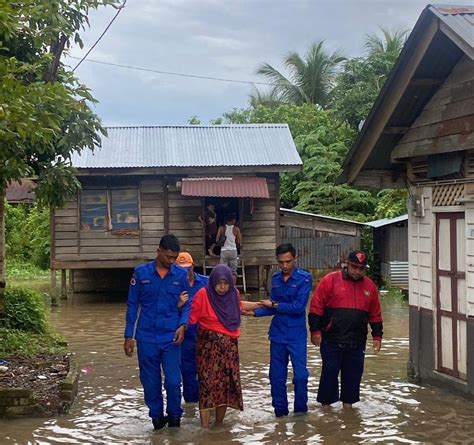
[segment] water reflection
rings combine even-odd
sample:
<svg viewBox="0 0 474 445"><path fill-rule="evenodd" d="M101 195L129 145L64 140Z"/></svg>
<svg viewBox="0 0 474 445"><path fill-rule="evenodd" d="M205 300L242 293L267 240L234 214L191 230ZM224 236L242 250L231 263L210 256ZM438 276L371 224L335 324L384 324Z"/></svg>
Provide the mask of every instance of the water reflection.
<svg viewBox="0 0 474 445"><path fill-rule="evenodd" d="M267 338L268 318L244 319L240 345L244 406L244 412L229 411L224 427L207 431L200 428L197 404L185 404L181 429L153 432L148 416L139 379L136 357L129 359L122 353L123 316L126 304L121 300L110 297L75 297L52 310L51 317L58 330L66 336L81 363L80 393L70 414L56 419L24 419L0 422L0 444L43 444L123 443L132 444L251 444L322 443L326 444L363 443L474 443L473 405L461 399L442 393L436 389L420 387L406 382L406 365L408 353L408 310L405 303L397 301L384 303L385 337L382 352L376 357L368 347L365 372L361 390L362 400L353 410L343 410L339 404L324 412L316 402L316 395L321 362L318 351L313 346L309 346L310 398L308 414L276 419L273 414L268 379L269 344ZM289 384L289 402L293 402L292 385Z"/></svg>

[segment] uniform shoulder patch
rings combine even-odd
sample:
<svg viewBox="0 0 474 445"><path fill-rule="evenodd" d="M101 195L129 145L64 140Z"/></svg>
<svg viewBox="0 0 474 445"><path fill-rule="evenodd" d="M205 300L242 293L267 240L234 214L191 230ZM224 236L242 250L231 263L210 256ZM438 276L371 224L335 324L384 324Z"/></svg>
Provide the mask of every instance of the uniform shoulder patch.
<svg viewBox="0 0 474 445"><path fill-rule="evenodd" d="M131 280L130 279L130 284L131 286L135 286L136 284L136 279L135 274L133 274Z"/></svg>
<svg viewBox="0 0 474 445"><path fill-rule="evenodd" d="M300 268L298 268L297 271L298 274L306 277L311 276L311 274L308 270Z"/></svg>

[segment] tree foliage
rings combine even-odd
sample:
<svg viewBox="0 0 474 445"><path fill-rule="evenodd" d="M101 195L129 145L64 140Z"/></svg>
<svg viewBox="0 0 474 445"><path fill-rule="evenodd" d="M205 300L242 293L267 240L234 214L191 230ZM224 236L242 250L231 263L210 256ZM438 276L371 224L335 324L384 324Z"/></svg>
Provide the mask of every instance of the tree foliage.
<svg viewBox="0 0 474 445"><path fill-rule="evenodd" d="M382 28L382 38L374 34L366 36L366 44L367 56L354 58L345 62L343 71L338 75L335 87L332 94L330 106L334 109L341 120L346 121L353 127L357 129L361 121L365 120L390 72L405 42L406 32L398 31L391 33Z"/></svg>
<svg viewBox="0 0 474 445"><path fill-rule="evenodd" d="M96 102L90 93L59 60L72 41L82 45L79 33L86 23L89 9L114 2L109 0L51 1L26 0L21 2L0 1L0 137L2 144L0 155L0 189L5 188L10 181L30 176L38 177L38 186L35 191L39 203L59 206L65 197L77 190L78 183L69 164L71 154L86 148L91 149L100 142L99 133L105 134L98 118L92 111L89 104Z"/></svg>
<svg viewBox="0 0 474 445"><path fill-rule="evenodd" d="M99 120L90 107L95 101L90 92L61 61L61 57L74 42L82 46L80 32L88 22L87 15L90 10L106 4L114 4L114 0L24 0L20 1L0 0L0 138L2 145L0 152L0 198L3 202L4 189L12 181L27 177L37 177L36 198L40 204L58 206L80 187L70 164L71 155L84 149L92 149L100 143L100 133L106 134ZM3 312L3 301L4 277L0 275L0 319ZM3 212L0 212L0 235L3 239ZM0 263L4 261L4 249L0 253Z"/></svg>
<svg viewBox="0 0 474 445"><path fill-rule="evenodd" d="M287 76L268 63L263 63L256 72L267 79L273 86L269 93L258 93L251 96L251 104L274 105L276 101L299 105L310 103L325 107L328 102L329 95L333 87L336 74L339 64L345 59L338 52L330 53L324 48L324 41L319 41L310 46L306 54L302 57L296 52L290 52L284 59L284 64L288 72Z"/></svg>
<svg viewBox="0 0 474 445"><path fill-rule="evenodd" d="M27 262L32 264L42 269L46 269L49 267L50 251L50 215L49 208L43 208L37 205L33 206L25 205L7 205L5 207L6 256L8 261Z"/></svg>

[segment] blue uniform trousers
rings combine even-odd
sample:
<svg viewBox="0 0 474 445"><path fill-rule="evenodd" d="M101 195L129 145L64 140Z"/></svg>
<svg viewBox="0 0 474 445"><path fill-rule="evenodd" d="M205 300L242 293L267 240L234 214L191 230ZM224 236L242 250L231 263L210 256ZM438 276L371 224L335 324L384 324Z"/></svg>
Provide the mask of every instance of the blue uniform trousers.
<svg viewBox="0 0 474 445"><path fill-rule="evenodd" d="M354 404L360 400L360 385L364 367L364 361L365 345L350 345L326 342L322 342L320 349L322 360L322 368L319 386L318 390L317 401L323 404L330 404L340 400L344 403ZM338 379L339 371L341 374L341 392L339 398L339 388Z"/></svg>
<svg viewBox="0 0 474 445"><path fill-rule="evenodd" d="M294 405L294 412L307 412L307 404L308 398L307 389L309 373L306 366L307 362L307 347L306 342L280 343L270 341L270 372L269 374L271 387L272 403L276 416L288 415L287 387L288 362L290 358L293 368L293 381L295 394Z"/></svg>
<svg viewBox="0 0 474 445"><path fill-rule="evenodd" d="M186 402L199 402L199 391L196 362L196 339L186 337L181 345L181 369L183 384L183 397Z"/></svg>
<svg viewBox="0 0 474 445"><path fill-rule="evenodd" d="M163 368L164 376L164 387L166 391L167 399L167 403L166 412L170 418L181 418L182 414L181 401L181 392L180 387L181 383L180 362L180 346L175 345L171 342L159 343L139 342L137 344L137 350L140 373L140 379L144 389L144 394L145 402L149 409L149 414L151 418L159 419L163 417L164 408L162 390L162 379L161 368Z"/></svg>

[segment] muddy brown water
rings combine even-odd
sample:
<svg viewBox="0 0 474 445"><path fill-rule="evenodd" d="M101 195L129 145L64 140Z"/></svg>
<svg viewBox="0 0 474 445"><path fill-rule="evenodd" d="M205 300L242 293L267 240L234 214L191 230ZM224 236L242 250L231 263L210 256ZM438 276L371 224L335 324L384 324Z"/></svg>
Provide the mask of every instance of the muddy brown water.
<svg viewBox="0 0 474 445"><path fill-rule="evenodd" d="M81 365L80 392L70 413L57 418L0 420L0 444L265 444L278 444L409 443L440 443L474 444L474 404L432 388L408 383L406 377L406 366L408 355L408 307L404 301L390 299L383 302L385 333L383 348L378 356L374 356L368 347L362 389L362 399L353 410L344 411L338 403L329 411L323 411L315 401L321 364L319 353L313 346L309 347L308 360L310 373L308 414L276 419L272 410L268 378L269 358L269 344L267 338L268 318L244 318L240 342L241 372L244 394L244 412L229 411L223 427L204 432L200 427L197 406L185 404L181 428L154 432L148 417L139 380L136 357L129 359L122 354L122 341L125 300L110 297L82 296L63 301L60 307L51 309L51 320L58 330L67 338ZM290 372L288 387L292 402L292 389Z"/></svg>

